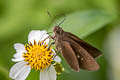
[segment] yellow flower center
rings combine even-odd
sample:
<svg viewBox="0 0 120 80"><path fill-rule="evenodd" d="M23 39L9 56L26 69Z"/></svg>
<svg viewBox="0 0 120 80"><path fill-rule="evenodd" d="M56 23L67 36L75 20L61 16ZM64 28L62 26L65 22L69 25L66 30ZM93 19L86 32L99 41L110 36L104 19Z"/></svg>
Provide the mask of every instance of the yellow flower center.
<svg viewBox="0 0 120 80"><path fill-rule="evenodd" d="M40 42L40 40L37 45L35 41L34 40L34 45L32 45L31 41L30 44L26 44L25 47L27 51L27 53L24 53L23 57L26 58L23 60L29 63L27 64L31 66L31 68L34 68L36 70L41 70L48 67L49 65L50 67L50 65L53 60L53 52L51 47L48 48L48 44L47 44L43 41Z"/></svg>

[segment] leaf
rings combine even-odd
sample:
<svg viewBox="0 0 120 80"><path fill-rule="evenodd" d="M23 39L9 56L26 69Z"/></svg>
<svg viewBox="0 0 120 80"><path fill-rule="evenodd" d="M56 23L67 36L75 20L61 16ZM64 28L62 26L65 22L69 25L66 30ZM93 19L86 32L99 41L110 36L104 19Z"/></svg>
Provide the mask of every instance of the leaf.
<svg viewBox="0 0 120 80"><path fill-rule="evenodd" d="M105 12L96 10L90 10L88 11L81 11L77 12L67 15L67 19L65 21L61 26L65 31L72 32L74 34L75 34L80 37L83 38L100 29L105 26L105 25L110 23L114 18L115 17L111 17L113 16ZM49 28L48 31L52 31L50 30L54 27L53 26Z"/></svg>

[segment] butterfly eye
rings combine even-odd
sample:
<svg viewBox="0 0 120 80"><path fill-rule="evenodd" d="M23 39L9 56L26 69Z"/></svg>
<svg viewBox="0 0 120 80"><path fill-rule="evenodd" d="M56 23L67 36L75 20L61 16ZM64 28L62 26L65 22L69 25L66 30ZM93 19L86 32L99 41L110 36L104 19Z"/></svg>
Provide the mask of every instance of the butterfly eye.
<svg viewBox="0 0 120 80"><path fill-rule="evenodd" d="M60 34L60 31L58 30L55 32L58 34Z"/></svg>

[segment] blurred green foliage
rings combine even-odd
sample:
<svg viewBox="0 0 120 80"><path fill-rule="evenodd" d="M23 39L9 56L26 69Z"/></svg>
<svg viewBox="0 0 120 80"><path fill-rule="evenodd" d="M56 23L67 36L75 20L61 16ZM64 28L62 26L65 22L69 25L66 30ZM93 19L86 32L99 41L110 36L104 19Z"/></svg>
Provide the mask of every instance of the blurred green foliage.
<svg viewBox="0 0 120 80"><path fill-rule="evenodd" d="M10 60L15 52L13 45L15 43L24 43L24 45L27 41L27 37L29 32L36 29L40 30L45 29L48 31L52 31L54 23L51 27L50 24L52 20L51 19L46 12L46 11L50 11L53 16L61 14L65 14L67 17L66 21L61 25L64 30L67 31L71 32L75 34L86 41L99 49L103 52L103 47L102 47L104 39L109 31L114 27L112 26L119 24L119 4L120 2L117 0L0 0L0 80L9 80L9 70L14 63ZM71 70L70 70L68 66L63 59L62 63L65 68L65 72L62 75L58 76L58 80L107 80L107 69L108 65L106 60L103 56L98 59L97 60L100 65L100 70L99 70L95 72L91 72L82 70L78 73ZM32 70L27 80L38 80L39 78L39 72L40 71L36 72Z"/></svg>

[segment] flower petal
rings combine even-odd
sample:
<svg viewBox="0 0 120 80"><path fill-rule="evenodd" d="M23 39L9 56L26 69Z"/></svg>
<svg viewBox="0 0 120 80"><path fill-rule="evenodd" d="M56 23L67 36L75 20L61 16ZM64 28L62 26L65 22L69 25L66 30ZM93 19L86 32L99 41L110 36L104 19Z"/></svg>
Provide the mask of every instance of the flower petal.
<svg viewBox="0 0 120 80"><path fill-rule="evenodd" d="M46 34L48 32L43 32L46 33L42 36L41 41L45 39L47 40L44 41L48 44L49 42L49 38L47 39L46 38L50 35Z"/></svg>
<svg viewBox="0 0 120 80"><path fill-rule="evenodd" d="M26 52L25 47L24 45L20 43L16 43L15 45L14 43L14 49L17 51L15 52L22 54L20 53Z"/></svg>
<svg viewBox="0 0 120 80"><path fill-rule="evenodd" d="M28 38L28 42L32 42L30 43L34 44L34 40L38 43L39 40L37 39L41 37L40 33L41 35L41 31L39 30L33 30L29 33Z"/></svg>
<svg viewBox="0 0 120 80"><path fill-rule="evenodd" d="M28 63L26 62L22 61L17 63L10 69L10 74L9 75L12 79L19 80L25 80L29 74L31 69L29 65L25 65Z"/></svg>
<svg viewBox="0 0 120 80"><path fill-rule="evenodd" d="M22 57L23 53L27 53L26 52L24 45L20 43L16 43L15 45L14 43L14 47L16 50L16 55L15 53L13 57L15 57L11 60L15 62L16 62L24 60L23 55Z"/></svg>
<svg viewBox="0 0 120 80"><path fill-rule="evenodd" d="M13 63L14 62L23 61L24 59L22 52L20 55L20 53L16 53L15 55L14 53L14 58L12 58Z"/></svg>
<svg viewBox="0 0 120 80"><path fill-rule="evenodd" d="M37 43L42 40L43 40L48 37L48 34L45 33L47 33L44 29L43 31L37 30L32 30L29 34L28 38L28 42L32 42L30 43L34 44L34 39ZM50 39L47 39L46 42L50 42L48 40Z"/></svg>
<svg viewBox="0 0 120 80"><path fill-rule="evenodd" d="M16 55L15 53L13 57L15 57L11 59L13 60L11 61L16 62L24 60L23 53L16 53Z"/></svg>
<svg viewBox="0 0 120 80"><path fill-rule="evenodd" d="M25 59L22 57L18 57L20 58L12 58L12 61L15 62L23 61Z"/></svg>
<svg viewBox="0 0 120 80"><path fill-rule="evenodd" d="M57 78L56 73L54 66L52 64L49 69L47 69L42 72L40 72L40 80L56 80L56 76Z"/></svg>
<svg viewBox="0 0 120 80"><path fill-rule="evenodd" d="M58 56L57 55L54 59L54 61L61 63L59 62L61 62L61 58Z"/></svg>

